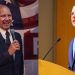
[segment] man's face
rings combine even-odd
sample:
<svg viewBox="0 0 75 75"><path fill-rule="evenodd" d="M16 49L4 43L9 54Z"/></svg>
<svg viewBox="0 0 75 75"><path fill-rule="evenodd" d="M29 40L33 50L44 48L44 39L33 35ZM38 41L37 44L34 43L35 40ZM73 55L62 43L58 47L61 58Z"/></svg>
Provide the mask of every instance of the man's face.
<svg viewBox="0 0 75 75"><path fill-rule="evenodd" d="M9 29L12 22L12 16L10 11L9 8L5 7L4 7L0 9L0 28L4 29L5 30Z"/></svg>
<svg viewBox="0 0 75 75"><path fill-rule="evenodd" d="M75 6L73 6L71 14L71 22L74 27L75 27Z"/></svg>

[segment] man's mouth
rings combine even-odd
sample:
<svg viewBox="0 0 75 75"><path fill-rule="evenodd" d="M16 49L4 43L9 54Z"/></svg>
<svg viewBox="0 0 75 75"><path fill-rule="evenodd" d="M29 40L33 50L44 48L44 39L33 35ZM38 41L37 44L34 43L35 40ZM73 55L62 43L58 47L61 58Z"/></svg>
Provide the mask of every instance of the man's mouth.
<svg viewBox="0 0 75 75"><path fill-rule="evenodd" d="M10 24L12 22L10 21L3 21L3 24Z"/></svg>

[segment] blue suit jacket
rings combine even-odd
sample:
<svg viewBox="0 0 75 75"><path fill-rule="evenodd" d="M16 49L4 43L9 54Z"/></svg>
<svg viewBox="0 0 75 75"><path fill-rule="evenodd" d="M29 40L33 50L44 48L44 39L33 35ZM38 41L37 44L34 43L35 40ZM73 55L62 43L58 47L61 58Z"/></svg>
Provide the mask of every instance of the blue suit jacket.
<svg viewBox="0 0 75 75"><path fill-rule="evenodd" d="M15 54L15 60L11 62L11 57L6 49L6 46L5 41L0 32L0 75L23 75L23 58L22 47L22 43L21 36L17 33L15 32L14 34L16 39L19 41L20 45L20 50L17 50Z"/></svg>
<svg viewBox="0 0 75 75"><path fill-rule="evenodd" d="M71 70L72 70L73 62L75 65L74 61L73 56L73 45L74 39L72 39L69 45L68 54L68 65ZM75 71L75 66L74 64L73 71Z"/></svg>

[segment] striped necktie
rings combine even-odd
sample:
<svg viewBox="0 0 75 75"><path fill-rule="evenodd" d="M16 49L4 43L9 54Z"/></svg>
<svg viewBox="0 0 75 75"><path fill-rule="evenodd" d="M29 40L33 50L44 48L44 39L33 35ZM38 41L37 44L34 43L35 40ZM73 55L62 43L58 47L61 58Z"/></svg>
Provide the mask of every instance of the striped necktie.
<svg viewBox="0 0 75 75"><path fill-rule="evenodd" d="M7 49L8 49L11 43L10 40L10 36L9 38L10 35L8 31L6 31L6 43Z"/></svg>

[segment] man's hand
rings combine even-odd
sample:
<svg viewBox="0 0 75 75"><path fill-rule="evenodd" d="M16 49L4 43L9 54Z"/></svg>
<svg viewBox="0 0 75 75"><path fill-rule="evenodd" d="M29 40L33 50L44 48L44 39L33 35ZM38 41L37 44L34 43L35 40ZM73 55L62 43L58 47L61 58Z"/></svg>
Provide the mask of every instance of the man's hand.
<svg viewBox="0 0 75 75"><path fill-rule="evenodd" d="M14 40L11 44L8 49L9 54L12 55L17 51L15 50L20 50L20 45L18 41L16 40Z"/></svg>

